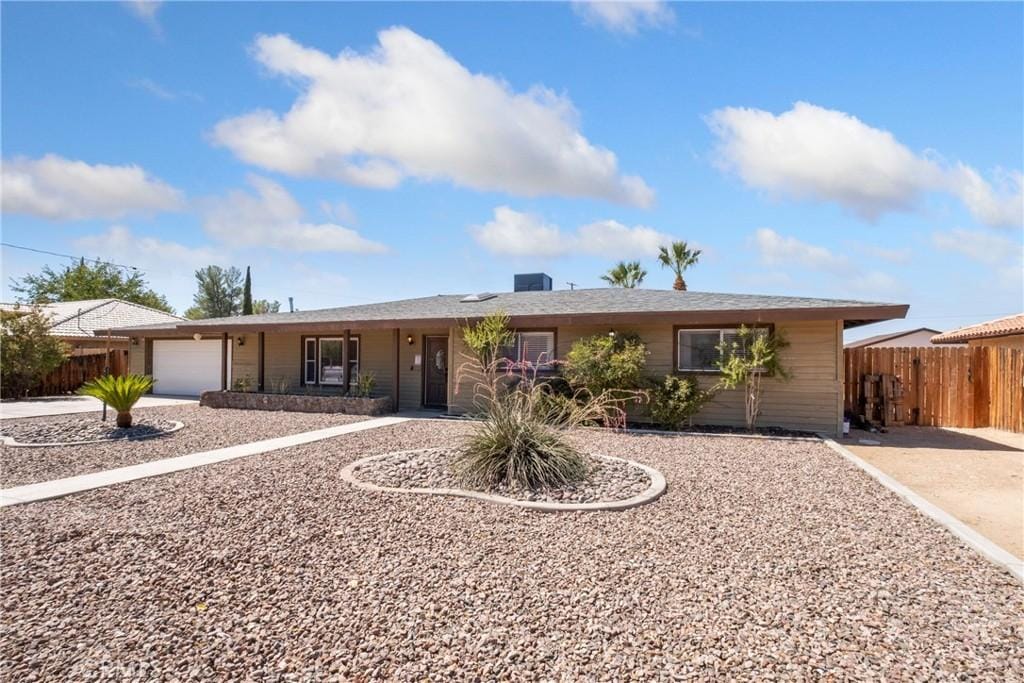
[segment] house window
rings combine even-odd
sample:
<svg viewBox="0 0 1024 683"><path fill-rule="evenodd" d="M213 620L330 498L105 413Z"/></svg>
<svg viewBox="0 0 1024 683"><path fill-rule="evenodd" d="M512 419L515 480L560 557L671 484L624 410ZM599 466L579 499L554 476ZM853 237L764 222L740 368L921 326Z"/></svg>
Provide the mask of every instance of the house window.
<svg viewBox="0 0 1024 683"><path fill-rule="evenodd" d="M725 329L681 329L677 331L677 360L676 367L678 371L693 372L719 372L718 364L721 358L718 346L722 344L731 344L737 339L738 329L732 328ZM769 331L765 328L757 328L756 333L765 334Z"/></svg>
<svg viewBox="0 0 1024 683"><path fill-rule="evenodd" d="M304 340L304 380L305 384L341 385L344 380L342 351L344 343L344 337L311 337ZM359 367L359 351L360 341L359 337L349 337L349 367L350 387L356 386Z"/></svg>
<svg viewBox="0 0 1024 683"><path fill-rule="evenodd" d="M500 354L507 361L518 364L522 363L541 367L548 366L555 360L555 333L551 331L530 331L516 333L514 343L501 349Z"/></svg>

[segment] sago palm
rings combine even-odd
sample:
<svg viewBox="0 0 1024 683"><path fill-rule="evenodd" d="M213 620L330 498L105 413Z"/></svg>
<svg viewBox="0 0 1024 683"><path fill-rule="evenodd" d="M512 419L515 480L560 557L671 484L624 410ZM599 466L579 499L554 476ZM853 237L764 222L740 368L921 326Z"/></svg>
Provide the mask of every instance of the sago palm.
<svg viewBox="0 0 1024 683"><path fill-rule="evenodd" d="M609 270L607 274L601 276L601 279L607 282L614 287L631 288L635 288L641 284L647 272L638 261L628 262L620 261L616 266Z"/></svg>
<svg viewBox="0 0 1024 683"><path fill-rule="evenodd" d="M696 249L690 249L686 241L673 241L670 247L660 246L659 261L662 266L674 270L676 277L672 288L679 291L685 291L687 286L683 276L684 271L698 262L702 250Z"/></svg>
<svg viewBox="0 0 1024 683"><path fill-rule="evenodd" d="M118 428L127 428L132 426L132 420L131 409L141 396L150 390L154 384L154 380L150 377L141 375L129 375L119 376L105 375L87 382L77 391L81 395L92 396L103 401L117 412L116 424Z"/></svg>

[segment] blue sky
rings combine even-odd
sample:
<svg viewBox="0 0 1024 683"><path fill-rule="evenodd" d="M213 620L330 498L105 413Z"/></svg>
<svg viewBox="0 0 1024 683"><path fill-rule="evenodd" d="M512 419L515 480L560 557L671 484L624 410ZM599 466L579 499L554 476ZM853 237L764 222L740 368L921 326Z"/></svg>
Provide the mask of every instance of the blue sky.
<svg viewBox="0 0 1024 683"><path fill-rule="evenodd" d="M510 289L513 272L548 271L558 286L601 287L600 274L622 257L640 259L650 270L644 286L668 289L673 277L655 264L656 245L674 237L704 248L702 262L686 276L692 290L838 297L912 304L908 320L861 328L861 336L912 325L947 329L1023 309L1021 173L1024 163L1024 5L1014 4L644 4L4 3L2 7L3 242L137 266L180 312L191 304L194 268L210 263L253 267L255 296L312 308L441 293ZM67 260L3 248L3 300L13 299L8 280Z"/></svg>

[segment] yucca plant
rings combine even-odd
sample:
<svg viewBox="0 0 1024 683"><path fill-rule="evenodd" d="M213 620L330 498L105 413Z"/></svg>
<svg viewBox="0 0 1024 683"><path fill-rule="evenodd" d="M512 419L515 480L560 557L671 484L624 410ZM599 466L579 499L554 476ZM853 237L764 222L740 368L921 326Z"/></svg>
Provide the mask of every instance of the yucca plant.
<svg viewBox="0 0 1024 683"><path fill-rule="evenodd" d="M116 424L118 428L127 428L132 426L132 420L131 409L140 398L153 387L154 381L150 376L130 374L121 376L105 375L94 379L84 384L77 392L81 395L90 396L100 399L117 412Z"/></svg>

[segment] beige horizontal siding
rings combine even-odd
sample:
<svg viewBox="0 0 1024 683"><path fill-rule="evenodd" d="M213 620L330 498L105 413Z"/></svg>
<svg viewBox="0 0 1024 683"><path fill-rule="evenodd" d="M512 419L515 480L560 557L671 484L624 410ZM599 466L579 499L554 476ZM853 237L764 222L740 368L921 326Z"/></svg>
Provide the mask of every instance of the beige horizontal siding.
<svg viewBox="0 0 1024 683"><path fill-rule="evenodd" d="M769 379L764 389L760 425L836 433L841 425L841 334L840 325L836 320L778 323L775 328L791 343L781 354L782 363L792 374L792 380ZM635 326L615 326L618 333L635 333L645 341L648 351L647 374L657 380L674 371L673 325L639 325ZM742 390L721 391L694 419L699 423L743 427L745 423ZM557 328L557 357L562 360L575 342L584 337L609 334L609 326L562 326ZM454 408L462 412L468 411L472 403L472 390L465 379L458 388ZM698 375L701 386L710 387L718 381L718 374ZM457 353L463 347L459 336L454 346Z"/></svg>
<svg viewBox="0 0 1024 683"><path fill-rule="evenodd" d="M129 372L133 374L139 374L141 375L146 373L145 362L145 339L138 338L138 343L129 346Z"/></svg>

